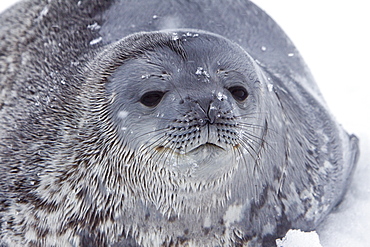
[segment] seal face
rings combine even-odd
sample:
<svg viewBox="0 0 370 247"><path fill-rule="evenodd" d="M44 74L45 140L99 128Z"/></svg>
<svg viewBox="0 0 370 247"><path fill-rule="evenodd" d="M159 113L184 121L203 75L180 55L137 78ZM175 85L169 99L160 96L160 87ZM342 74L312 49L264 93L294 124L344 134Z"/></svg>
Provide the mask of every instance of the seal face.
<svg viewBox="0 0 370 247"><path fill-rule="evenodd" d="M358 157L358 139L349 135L332 119L307 68L295 48L274 22L252 3L239 1L232 4L228 1L194 3L190 1L114 1L66 1L62 4L57 1L44 2L35 0L19 4L11 11L0 16L2 22L0 52L1 81L0 116L0 246L195 246L274 246L274 239L283 236L289 228L312 231L341 200Z"/></svg>
<svg viewBox="0 0 370 247"><path fill-rule="evenodd" d="M239 162L233 159L242 156L245 151L254 157L261 141L260 133L264 130L263 118L259 118L258 107L264 103L257 102L261 96L259 92L261 85L254 68L255 64L244 50L229 41L213 35L185 32L181 32L174 35L185 35L186 39L168 45L179 46L178 50L159 46L137 58L126 61L112 74L111 82L107 84L107 91L116 98L111 107L113 117L122 141L132 150L141 150L141 153L151 155L150 160L179 174L194 177L194 181L204 180L211 181L227 172Z"/></svg>
<svg viewBox="0 0 370 247"><path fill-rule="evenodd" d="M150 245L152 240L146 237L155 235L158 240L157 244L162 244L169 235L171 239L184 238L188 244L202 245L207 244L211 246L220 244L246 241L242 235L239 240L233 238L234 231L243 234L251 230L249 225L244 225L243 219L251 206L248 198L261 198L263 185L269 182L264 178L257 180L247 179L248 175L260 177L258 157L267 148L265 142L268 126L266 121L269 101L264 101L262 97L270 97L265 77L250 56L238 45L220 36L202 31L178 30L172 31L134 34L120 42L126 47L133 40L142 46L134 48L144 52L126 57L110 76L104 90L111 102L107 107L116 138L125 148L124 152L134 154L133 158L124 153L120 162L126 164L125 173L130 175L125 183L132 191L132 199L136 194L141 194L141 201L131 201L129 208L145 208L143 212L122 216L127 227L138 229L137 223L143 221L140 217L146 213L147 217L143 222L149 222L150 228L142 228L136 232L144 245ZM154 229L161 229L167 234L163 234ZM257 189L244 189L255 185ZM144 40L151 40L149 47ZM124 53L132 53L125 49Z"/></svg>

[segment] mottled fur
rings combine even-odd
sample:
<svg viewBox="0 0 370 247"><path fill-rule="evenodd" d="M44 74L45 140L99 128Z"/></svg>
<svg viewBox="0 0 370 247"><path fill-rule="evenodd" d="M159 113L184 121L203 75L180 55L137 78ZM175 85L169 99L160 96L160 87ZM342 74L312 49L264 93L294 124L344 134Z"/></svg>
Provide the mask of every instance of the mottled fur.
<svg viewBox="0 0 370 247"><path fill-rule="evenodd" d="M308 70L295 48L274 22L249 1L221 2L216 4L212 2L174 1L170 4L166 1L119 1L29 0L16 5L0 16L0 246L240 246L248 244L270 246L290 228L313 230L341 200L358 157L357 137L349 135L336 123L328 111ZM222 154L222 158L209 157L212 162L177 168L173 160L187 161L170 149L178 149L186 153L185 144L195 147L185 136L190 136L201 143L207 138L213 145L205 145L205 153ZM157 108L140 108L139 95L150 87L166 85L167 96ZM222 133L217 139L202 136L200 121L193 125L187 124L203 113L204 106L218 110L200 118ZM237 104L226 89L229 82L239 81L249 90L248 100ZM167 32L150 32L166 27L177 30ZM151 85L146 79L151 77L159 81ZM198 28L218 34L197 30L179 28Z"/></svg>

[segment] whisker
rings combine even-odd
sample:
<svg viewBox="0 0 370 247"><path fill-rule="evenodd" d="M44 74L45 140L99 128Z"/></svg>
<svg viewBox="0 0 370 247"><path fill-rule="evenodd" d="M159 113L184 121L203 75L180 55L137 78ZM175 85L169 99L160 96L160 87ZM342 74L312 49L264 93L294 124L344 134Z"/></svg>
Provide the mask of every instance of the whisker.
<svg viewBox="0 0 370 247"><path fill-rule="evenodd" d="M140 135L136 136L136 139L144 136L147 135L157 132L161 131L168 130L168 127L164 127L164 128L154 130L146 132Z"/></svg>
<svg viewBox="0 0 370 247"><path fill-rule="evenodd" d="M267 116L269 112L265 111L267 112L253 111L255 112L244 113L246 114L235 115L234 117L238 119L243 118L244 118L257 115L263 116Z"/></svg>
<svg viewBox="0 0 370 247"><path fill-rule="evenodd" d="M240 137L242 138L238 138L240 142L239 143L244 149L245 150L254 158L252 159L256 159L257 158L253 155L258 155L258 154L255 149L252 145L252 144L248 142L248 141L244 139L246 138ZM250 151L252 150L253 152Z"/></svg>
<svg viewBox="0 0 370 247"><path fill-rule="evenodd" d="M267 127L263 125L248 124L240 123L242 124L237 124L239 125L235 127L239 127L241 129L246 130L246 128L251 128L262 129L266 129L271 132L273 132L273 133L282 137L283 135L275 129Z"/></svg>

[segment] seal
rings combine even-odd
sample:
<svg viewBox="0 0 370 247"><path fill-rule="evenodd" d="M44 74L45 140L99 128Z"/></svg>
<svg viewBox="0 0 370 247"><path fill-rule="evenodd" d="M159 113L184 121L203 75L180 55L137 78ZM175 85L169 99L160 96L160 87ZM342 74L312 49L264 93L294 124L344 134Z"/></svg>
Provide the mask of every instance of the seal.
<svg viewBox="0 0 370 247"><path fill-rule="evenodd" d="M342 199L358 158L358 139L353 135L348 135L331 115L307 67L293 45L273 20L249 1L196 2L181 0L170 2L157 0L153 1L52 1L31 0L22 2L1 15L0 65L1 69L0 134L0 246L274 246L275 239L283 236L289 229L314 230Z"/></svg>

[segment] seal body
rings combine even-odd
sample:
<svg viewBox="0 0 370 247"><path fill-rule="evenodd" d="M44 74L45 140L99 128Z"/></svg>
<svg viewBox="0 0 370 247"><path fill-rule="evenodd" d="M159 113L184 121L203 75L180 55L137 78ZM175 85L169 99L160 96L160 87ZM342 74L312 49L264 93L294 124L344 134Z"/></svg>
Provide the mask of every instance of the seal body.
<svg viewBox="0 0 370 247"><path fill-rule="evenodd" d="M274 239L283 236L290 228L312 231L342 199L358 157L358 139L344 131L330 114L308 69L294 46L277 25L261 10L249 1L152 1L56 1L29 0L18 4L1 15L0 40L0 125L0 246L274 246Z"/></svg>

